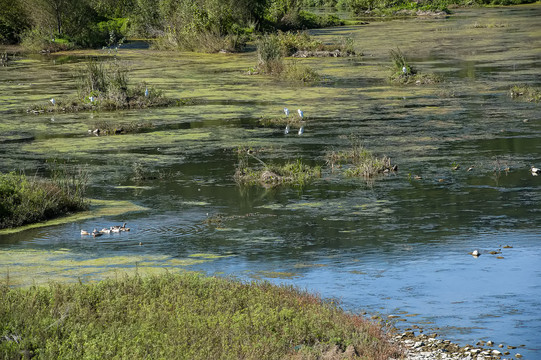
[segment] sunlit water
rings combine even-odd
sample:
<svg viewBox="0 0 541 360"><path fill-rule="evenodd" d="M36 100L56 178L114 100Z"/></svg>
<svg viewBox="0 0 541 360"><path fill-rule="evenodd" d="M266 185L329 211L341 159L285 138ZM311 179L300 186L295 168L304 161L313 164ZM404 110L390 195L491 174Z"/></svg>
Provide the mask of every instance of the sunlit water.
<svg viewBox="0 0 541 360"><path fill-rule="evenodd" d="M129 200L147 210L105 216L0 236L0 262L2 277L15 286L59 281L90 281L134 271L145 273L186 270L290 284L342 301L344 308L392 318L400 329L416 325L463 344L486 340L520 347L513 351L532 359L541 357L541 228L539 224L541 197L541 176L533 177L529 171L531 165L541 166L541 105L510 99L508 89L515 84L541 85L541 5L460 11L446 19L408 19L313 31L324 42L352 35L363 58L301 60L318 70L326 80L319 86L298 86L244 73L257 62L254 53L215 55L161 53L150 50L119 50L118 57L131 63L133 81L143 80L165 91L166 96L200 99L197 105L137 111L44 115L34 116L21 111L30 104L77 93L72 71L82 64L83 55L20 58L0 70L0 172L22 169L28 174L47 172L46 160L56 159L74 166L86 165L91 174L90 195L94 199ZM370 180L346 178L325 168L322 178L303 188L266 189L239 187L233 181L238 146L253 146L266 163L297 159L324 165L325 151L348 148L350 135L357 135L369 150L389 156L399 167L398 173ZM445 77L445 83L427 86L391 86L386 82L389 50L398 46L421 72L437 72ZM301 107L308 118L304 136L284 135L282 129L256 126L260 116L280 116L285 105L293 111ZM109 137L91 137L86 132L101 120L125 123L136 121L151 122L155 127L147 133ZM127 222L132 231L93 239L79 235L81 229L90 230ZM134 163L153 179L136 181ZM469 255L475 248L483 254L478 259Z"/></svg>

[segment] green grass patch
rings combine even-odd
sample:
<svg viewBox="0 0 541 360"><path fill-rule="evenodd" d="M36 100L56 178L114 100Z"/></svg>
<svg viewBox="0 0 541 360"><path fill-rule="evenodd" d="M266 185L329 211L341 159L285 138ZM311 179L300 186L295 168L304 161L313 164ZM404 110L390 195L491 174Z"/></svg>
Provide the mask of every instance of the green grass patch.
<svg viewBox="0 0 541 360"><path fill-rule="evenodd" d="M86 185L88 180L87 171L81 170L72 174L67 172L64 168L53 168L53 174L51 179L44 179L36 177L29 177L23 174L14 173L0 174L0 229L15 227L59 217L70 213L85 210L89 207L89 201L85 197Z"/></svg>
<svg viewBox="0 0 541 360"><path fill-rule="evenodd" d="M51 283L48 287L33 286L27 289L15 289L4 285L0 286L0 354L6 359L28 357L74 359L118 358L129 359L313 359L322 358L331 351L336 354L351 353L350 358L375 359L399 358L401 354L397 346L390 343L383 327L359 316L345 313L334 301L326 301L314 295L287 286L274 286L267 282L248 283L187 273L178 275L168 274L143 277L135 276L106 280L93 284L70 284Z"/></svg>
<svg viewBox="0 0 541 360"><path fill-rule="evenodd" d="M307 83L313 83L321 80L321 76L314 70L308 66L303 64L298 61L284 61L285 57L293 56L299 58L311 57L316 56L321 57L330 56L334 57L355 55L353 40L350 38L343 38L336 44L325 44L319 40L313 39L307 32L283 32L279 31L278 33L264 35L259 38L257 42L257 50L258 62L257 66L249 71L250 74L258 74L260 73L274 76L283 80Z"/></svg>
<svg viewBox="0 0 541 360"><path fill-rule="evenodd" d="M407 85L405 84L415 84L417 85L438 83L444 80L441 76L433 73L424 74L422 73L418 73L416 69L408 62L406 57L398 47L396 50L392 49L390 51L391 62L390 71L391 73L389 77L391 83Z"/></svg>
<svg viewBox="0 0 541 360"><path fill-rule="evenodd" d="M133 86L129 86L129 69L123 62L116 60L99 61L94 59L89 59L83 68L74 74L77 80L78 96L70 99L52 99L45 104L36 104L27 109L27 112L39 113L46 112L75 112L89 110L112 110L155 107L161 107L173 105L182 105L183 101L174 100L164 97L162 91L148 85L144 81Z"/></svg>
<svg viewBox="0 0 541 360"><path fill-rule="evenodd" d="M234 177L236 182L241 185L260 185L266 187L274 187L284 185L303 186L314 179L321 176L321 166L311 166L304 163L298 159L294 161L283 164L266 164L256 156L254 151L250 149L240 148L237 150L239 159ZM254 166L250 165L250 159L257 160L257 165Z"/></svg>
<svg viewBox="0 0 541 360"><path fill-rule="evenodd" d="M523 84L521 85L514 85L510 90L509 94L511 98L523 99L528 102L536 102L536 103L541 101L541 89L528 85Z"/></svg>
<svg viewBox="0 0 541 360"><path fill-rule="evenodd" d="M326 163L334 171L337 169L344 169L343 171L346 176L355 177L363 177L370 178L383 173L387 173L393 171L397 171L398 167L391 164L391 159L386 156L379 158L371 151L365 148L358 139L352 137L350 149L338 151L328 151L325 156Z"/></svg>

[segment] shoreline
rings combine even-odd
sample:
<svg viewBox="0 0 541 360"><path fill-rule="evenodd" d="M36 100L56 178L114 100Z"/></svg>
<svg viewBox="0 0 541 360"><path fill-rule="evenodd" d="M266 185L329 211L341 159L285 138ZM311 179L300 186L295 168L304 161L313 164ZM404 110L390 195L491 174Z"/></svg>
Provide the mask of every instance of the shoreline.
<svg viewBox="0 0 541 360"><path fill-rule="evenodd" d="M406 331L392 336L391 342L399 345L404 352L406 360L426 360L437 359L460 360L467 360L518 359L523 357L515 346L508 346L506 347L502 344L496 344L491 341L483 342L479 342L475 345L469 345L461 346L449 340L443 339L438 339L438 334L434 334L428 335L421 333L417 335L412 331Z"/></svg>

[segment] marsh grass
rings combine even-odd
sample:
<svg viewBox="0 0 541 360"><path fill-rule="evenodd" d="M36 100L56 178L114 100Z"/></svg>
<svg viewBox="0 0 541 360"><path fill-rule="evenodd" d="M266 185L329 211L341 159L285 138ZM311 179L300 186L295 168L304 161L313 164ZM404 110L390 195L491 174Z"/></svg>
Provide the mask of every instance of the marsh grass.
<svg viewBox="0 0 541 360"><path fill-rule="evenodd" d="M345 168L343 171L346 176L355 177L363 176L362 177L370 178L380 174L397 170L397 166L392 166L390 157L384 156L379 158L374 155L373 152L365 148L361 143L359 139L353 137L350 139L351 145L348 149L340 151L328 151L325 156L326 163L332 170Z"/></svg>
<svg viewBox="0 0 541 360"><path fill-rule="evenodd" d="M281 164L268 164L264 162L256 155L256 151L242 147L236 150L239 158L234 177L235 181L240 185L260 185L266 187L274 187L282 185L303 186L314 179L321 176L321 166L312 166L305 164L299 159ZM251 165L254 159L257 165Z"/></svg>
<svg viewBox="0 0 541 360"><path fill-rule="evenodd" d="M523 99L528 102L536 102L536 103L541 101L541 90L535 87L528 85L523 84L521 85L515 85L511 87L509 94L511 98L518 98Z"/></svg>
<svg viewBox="0 0 541 360"><path fill-rule="evenodd" d="M406 57L398 47L396 50L392 49L390 51L391 64L390 69L391 74L390 74L389 78L392 83L403 84L414 84L418 85L425 84L432 84L441 82L444 79L439 75L432 73L425 74L416 72L418 71L408 62Z"/></svg>
<svg viewBox="0 0 541 360"><path fill-rule="evenodd" d="M280 32L277 34L269 34L260 37L257 43L258 64L256 69L249 73L261 73L274 76L283 80L285 80L308 83L316 82L321 80L321 76L314 70L308 66L295 61L284 62L284 57L292 55L300 48L310 48L322 46L320 42L313 40L306 33L284 33Z"/></svg>
<svg viewBox="0 0 541 360"><path fill-rule="evenodd" d="M92 129L88 130L91 132L99 130L99 136L106 135L119 135L124 134L143 133L148 131L154 128L154 126L151 122L145 121L125 123L126 124L121 124L105 121L99 121L94 123Z"/></svg>
<svg viewBox="0 0 541 360"><path fill-rule="evenodd" d="M289 125L298 126L300 127L302 121L305 121L309 118L306 116L302 119L298 116L291 115L289 116L281 115L283 116L266 116L259 118L258 122L261 126L268 127L284 127L289 124Z"/></svg>
<svg viewBox="0 0 541 360"><path fill-rule="evenodd" d="M11 227L15 227L47 220L71 213L87 209L90 203L85 197L86 187L88 180L88 173L82 169L72 172L68 171L66 167L54 163L50 163L51 171L51 179L38 178L37 176L31 177L13 172L5 174L0 174L0 229Z"/></svg>
<svg viewBox="0 0 541 360"><path fill-rule="evenodd" d="M348 358L383 360L402 356L396 345L390 344L384 328L357 315L345 313L334 300L325 301L317 296L286 286L276 286L266 282L242 282L187 273L144 277L136 276L105 280L94 284L66 284L52 283L47 287L34 286L27 289L16 289L0 285L0 322L3 336L0 342L0 352L4 358L37 357L51 359L103 359L107 358L136 359L321 359L327 353L343 354L347 348L352 355Z"/></svg>
<svg viewBox="0 0 541 360"><path fill-rule="evenodd" d="M39 113L44 112L73 112L89 110L111 110L168 106L178 104L177 100L169 99L163 96L163 92L142 81L134 86L129 87L129 69L127 65L116 59L101 61L94 59L89 59L84 66L74 74L77 82L78 93L77 97L66 99L55 99L56 103L37 104L30 107L27 112Z"/></svg>

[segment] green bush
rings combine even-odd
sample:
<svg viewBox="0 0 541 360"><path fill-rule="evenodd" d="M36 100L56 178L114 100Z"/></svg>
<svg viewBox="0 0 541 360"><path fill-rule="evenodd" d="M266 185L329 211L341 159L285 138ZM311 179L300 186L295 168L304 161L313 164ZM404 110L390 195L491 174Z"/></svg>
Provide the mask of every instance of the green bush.
<svg viewBox="0 0 541 360"><path fill-rule="evenodd" d="M84 198L87 181L87 175L83 170L71 175L64 168L54 167L51 180L29 178L24 175L14 173L0 174L0 228L15 227L30 223L34 223L63 215L68 213L82 210L88 208L88 201Z"/></svg>
<svg viewBox="0 0 541 360"><path fill-rule="evenodd" d="M47 287L32 287L28 289L14 289L4 285L0 286L0 332L3 336L0 346L2 357L8 359L25 356L49 359L297 359L323 358L325 353L336 347L342 355L349 346L355 358L369 360L399 358L402 354L396 345L390 344L382 327L359 316L345 313L334 301L325 301L316 296L285 286L274 286L267 282L245 283L226 279L205 277L193 274L144 277L122 277L93 284L79 284L65 285L54 283Z"/></svg>

